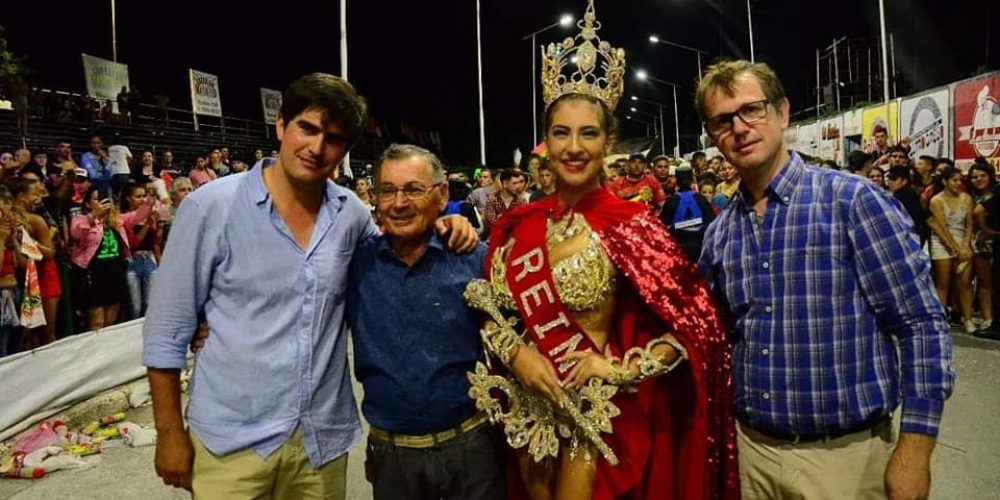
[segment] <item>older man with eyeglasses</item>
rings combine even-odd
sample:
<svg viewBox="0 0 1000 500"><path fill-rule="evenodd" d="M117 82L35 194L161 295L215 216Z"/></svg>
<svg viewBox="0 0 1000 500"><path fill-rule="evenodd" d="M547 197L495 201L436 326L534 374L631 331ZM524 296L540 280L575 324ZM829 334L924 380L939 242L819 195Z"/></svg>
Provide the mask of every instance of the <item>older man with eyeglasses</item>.
<svg viewBox="0 0 1000 500"><path fill-rule="evenodd" d="M725 304L732 342L733 381L743 499L796 497L816 499L867 498L927 498L930 481L930 460L944 405L954 384L948 324L930 281L929 262L890 193L859 177L807 164L784 146L782 132L789 122L789 103L778 77L766 64L734 61L715 64L706 71L696 93L696 105L714 142L739 174L742 184L732 200L706 232L699 266L721 303ZM891 415L902 406L898 443Z"/></svg>
<svg viewBox="0 0 1000 500"><path fill-rule="evenodd" d="M367 449L366 474L372 484L375 499L424 498L503 499L504 486L498 433L468 395L470 384L467 375L482 357L477 314L467 307L462 296L467 283L480 276L487 248L481 243L469 254L449 253L434 230L435 220L448 202L448 185L441 162L430 151L411 145L391 145L382 155L374 176L376 212L384 230L383 235L362 244L356 251L350 267L346 317L354 343L356 377L364 388L363 414L371 425Z"/></svg>

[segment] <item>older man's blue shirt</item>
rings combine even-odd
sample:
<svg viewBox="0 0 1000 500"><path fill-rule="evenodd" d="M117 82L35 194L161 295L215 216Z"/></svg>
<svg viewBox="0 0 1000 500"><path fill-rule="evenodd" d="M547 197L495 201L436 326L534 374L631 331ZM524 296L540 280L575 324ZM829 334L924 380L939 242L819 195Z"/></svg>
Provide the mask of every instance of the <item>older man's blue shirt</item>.
<svg viewBox="0 0 1000 500"><path fill-rule="evenodd" d="M366 241L355 253L350 272L347 314L354 344L355 375L364 387L363 414L373 426L396 433L419 435L455 427L476 413L473 400L468 396L469 384L467 375L482 357L479 315L464 304L463 292L468 282L481 276L486 249L482 244L472 253L458 254L447 251L435 234L421 259L412 268L403 263L391 249L385 236Z"/></svg>

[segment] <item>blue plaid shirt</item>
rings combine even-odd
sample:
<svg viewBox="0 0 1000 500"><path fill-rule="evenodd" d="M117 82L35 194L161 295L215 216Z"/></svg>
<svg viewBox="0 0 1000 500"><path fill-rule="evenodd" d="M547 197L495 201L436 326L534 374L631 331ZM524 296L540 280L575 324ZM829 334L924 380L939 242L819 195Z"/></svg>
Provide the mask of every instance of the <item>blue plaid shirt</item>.
<svg viewBox="0 0 1000 500"><path fill-rule="evenodd" d="M699 266L727 314L733 345L733 366L736 415L748 426L772 433L815 435L855 429L888 416L902 402L902 431L936 436L945 400L950 396L955 376L951 367L952 349L946 317L931 282L929 263L898 204L889 193L862 178L805 164L795 152L768 186L766 216L759 218L741 190L707 230Z"/></svg>

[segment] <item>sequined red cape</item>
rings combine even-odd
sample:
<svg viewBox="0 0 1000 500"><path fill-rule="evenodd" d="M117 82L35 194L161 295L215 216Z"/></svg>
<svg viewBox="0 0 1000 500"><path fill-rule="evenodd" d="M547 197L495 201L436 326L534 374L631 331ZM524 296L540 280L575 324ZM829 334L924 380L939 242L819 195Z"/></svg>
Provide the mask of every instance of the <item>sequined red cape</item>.
<svg viewBox="0 0 1000 500"><path fill-rule="evenodd" d="M736 499L740 496L734 422L731 407L730 355L721 320L703 279L659 220L642 204L620 200L604 189L594 190L572 208L598 233L607 254L631 286L621 287L616 320L617 329L610 340L619 352L645 344L651 339L671 331L688 351L688 361L669 375L640 384L638 393L618 394L613 400L623 411L613 420L614 432L607 440L622 461L615 467L600 459L593 499ZM498 220L490 236L490 255L506 242L513 228L523 219L537 216L558 217L568 209L554 196L510 211ZM515 471L509 484L509 498L527 498Z"/></svg>

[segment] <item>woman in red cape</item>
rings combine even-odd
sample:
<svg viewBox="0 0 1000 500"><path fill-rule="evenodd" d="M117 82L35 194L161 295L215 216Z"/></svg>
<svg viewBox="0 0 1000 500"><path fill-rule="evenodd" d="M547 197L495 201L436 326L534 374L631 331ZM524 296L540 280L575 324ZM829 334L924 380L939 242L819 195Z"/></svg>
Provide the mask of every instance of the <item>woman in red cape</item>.
<svg viewBox="0 0 1000 500"><path fill-rule="evenodd" d="M589 0L579 36L547 47L542 56L545 143L556 179L556 194L502 215L491 232L485 280L475 280L466 287L466 302L491 316L482 331L484 345L496 361L493 372L481 363L469 377L476 406L502 426L509 445L508 494L511 498L571 500L593 499L735 499L740 496L732 404L729 349L720 316L698 271L646 205L617 199L602 186L603 162L617 136L613 111L624 90L625 52L600 39L593 0Z"/></svg>
<svg viewBox="0 0 1000 500"><path fill-rule="evenodd" d="M614 124L610 109L600 100L585 94L564 94L549 106L546 117L546 140L559 186L556 195L517 209L500 218L491 235L486 275L516 303L520 319L533 341L508 352L507 364L522 388L545 396L558 406L566 391L580 390L594 377L610 385L628 379L609 400L616 409L601 439L612 450L616 465L589 446L586 454L560 440L558 455L535 460L507 427L508 441L518 448L508 487L510 498L573 498L696 499L739 498L734 426L731 411L729 350L720 318L704 281L659 220L644 205L617 199L600 185L602 162L613 136ZM571 237L559 238L558 232L571 233L574 227L596 240L619 277L609 302L614 309L602 312L600 303L591 309L607 321L587 319L567 298L565 291L572 288L572 279L589 283L587 275L557 272L559 263L573 257L561 248ZM583 331L590 349L565 350L566 341L548 353L545 344L558 330L530 320L543 307L544 283L526 289L521 280L531 283L530 270L538 273L559 291L556 311L571 311L568 332ZM530 264L532 254L526 240L545 248L544 266ZM643 374L642 361L654 360L653 370ZM591 264L583 264L583 273L600 274ZM574 367L559 372L565 362ZM540 326L546 335L538 336Z"/></svg>

